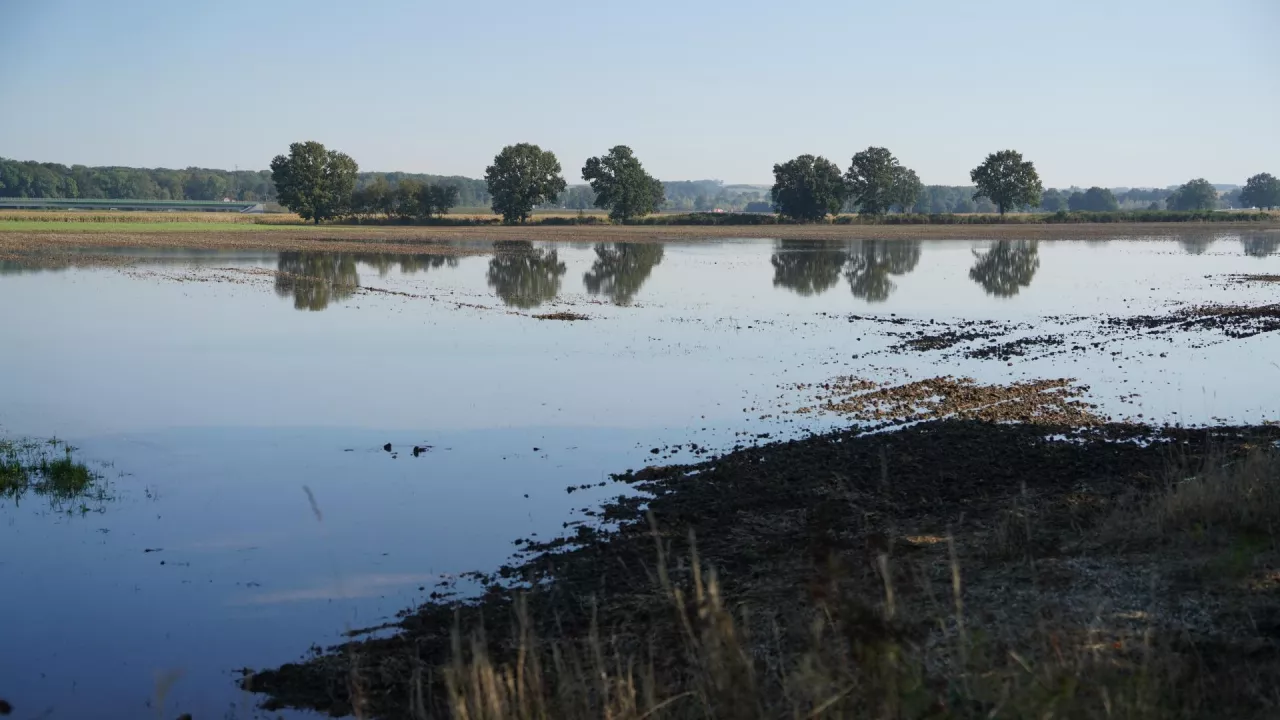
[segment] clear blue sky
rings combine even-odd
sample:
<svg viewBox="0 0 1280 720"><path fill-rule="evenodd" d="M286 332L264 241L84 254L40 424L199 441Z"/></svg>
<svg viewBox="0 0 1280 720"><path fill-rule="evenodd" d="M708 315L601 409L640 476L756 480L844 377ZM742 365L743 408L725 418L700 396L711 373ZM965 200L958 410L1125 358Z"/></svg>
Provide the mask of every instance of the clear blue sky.
<svg viewBox="0 0 1280 720"><path fill-rule="evenodd" d="M352 155L362 168L479 176L501 146L526 140L556 151L572 183L586 158L617 144L630 144L651 172L664 179L720 178L728 182L770 183L772 165L801 153L823 154L845 167L853 153L870 145L886 145L926 183L961 184L987 152L1013 147L1035 162L1046 185L1165 186L1201 176L1218 183L1240 183L1256 172L1280 173L1280 0L971 0L837 0L584 2L349 0L174 1L0 0L0 156L67 163L178 167L263 168L293 140L314 139Z"/></svg>

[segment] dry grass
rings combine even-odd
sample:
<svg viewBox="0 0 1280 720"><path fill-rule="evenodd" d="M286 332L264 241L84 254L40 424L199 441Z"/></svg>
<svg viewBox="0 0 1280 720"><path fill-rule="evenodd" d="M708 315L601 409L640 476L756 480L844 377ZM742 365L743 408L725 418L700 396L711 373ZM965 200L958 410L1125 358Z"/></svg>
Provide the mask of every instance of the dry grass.
<svg viewBox="0 0 1280 720"><path fill-rule="evenodd" d="M537 630L559 625L535 619L523 598L514 605L511 631L496 640L481 628L454 631L452 658L441 670L448 716L469 720L581 720L837 718L1130 718L1275 717L1280 710L1280 665L1274 636L1280 616L1274 526L1280 518L1280 450L1264 444L1169 462L1167 476L1127 502L1078 489L1056 495L1024 489L979 530L947 535L905 533L864 557L868 571L847 573L849 558L827 557L809 606L771 607L726 594L725 585L688 537L689 555L672 558L669 543L651 516L654 563L646 569L656 598L652 607L635 598L601 598L599 602L621 602L640 616L620 624L589 596L571 599L592 616L587 633L540 638ZM430 668L418 667L407 715L424 719L433 705ZM1117 541L1116 523L1147 539L1141 546ZM357 716L384 716L355 702ZM1084 516L1065 511L1066 506L1093 506ZM1156 586L1152 577L1174 577L1175 586ZM1044 552L1049 540L1068 551Z"/></svg>
<svg viewBox="0 0 1280 720"><path fill-rule="evenodd" d="M673 582L656 528L656 581L678 630L678 645L623 646L594 622L585 639L535 638L524 605L516 615L518 646L511 660L494 660L481 633L462 643L455 634L454 662L444 671L451 716L471 720L640 720L644 718L1073 718L1268 717L1277 709L1274 656L1212 658L1154 612L1132 630L1108 621L1100 605L1091 623L1077 624L1055 617L1048 599L1020 625L989 622L1003 586L1011 572L1034 567L1031 545L1037 501L1024 490L986 538L973 547L946 537L918 545L934 550L933 572L904 573L893 566L888 551L875 556L880 601L870 606L838 591L839 581L808 616L808 647L789 653L773 628L724 596L714 570L703 566L696 552L682 564L687 584ZM1166 489L1144 496L1126 522L1160 533L1181 560L1194 556L1211 567L1215 556L1195 547L1206 527L1230 534L1272 527L1280 520L1280 453L1268 445L1242 456L1215 455L1193 469L1179 463L1171 466ZM1004 559L976 570L990 577L962 577L963 558L986 545L990 556ZM1049 588L1038 591L1087 596L1097 588ZM1091 561L1124 567L1129 561L1103 553ZM898 585L905 580L917 598L906 601ZM1048 582L1053 565L1045 564L1040 582ZM1230 680L1214 677L1225 669Z"/></svg>

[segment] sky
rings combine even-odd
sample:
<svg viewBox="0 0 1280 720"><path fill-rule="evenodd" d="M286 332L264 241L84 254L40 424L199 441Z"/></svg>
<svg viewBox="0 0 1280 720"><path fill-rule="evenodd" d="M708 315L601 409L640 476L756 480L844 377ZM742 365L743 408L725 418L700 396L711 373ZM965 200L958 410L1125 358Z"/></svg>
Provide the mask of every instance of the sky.
<svg viewBox="0 0 1280 720"><path fill-rule="evenodd" d="M363 169L479 177L503 145L530 141L557 153L569 182L578 182L583 161L620 143L630 146L652 174L665 180L713 178L732 183L772 183L772 166L803 153L822 155L846 167L852 154L869 146L886 146L927 184L969 184L969 171L992 151L1014 148L1036 164L1045 186L1167 187L1197 177L1236 185L1257 172L1280 173L1280 0L974 0L774 0L479 2L388 0L224 0L214 3L160 1L0 0L0 157L70 164L263 169L294 141L316 140L351 155Z"/></svg>

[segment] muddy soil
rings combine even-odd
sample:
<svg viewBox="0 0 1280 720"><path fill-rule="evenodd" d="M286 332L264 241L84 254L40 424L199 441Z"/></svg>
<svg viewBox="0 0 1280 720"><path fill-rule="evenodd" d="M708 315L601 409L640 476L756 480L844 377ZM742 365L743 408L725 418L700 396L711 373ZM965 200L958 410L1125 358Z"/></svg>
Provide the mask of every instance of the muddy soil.
<svg viewBox="0 0 1280 720"><path fill-rule="evenodd" d="M861 632L888 633L924 648L943 641L953 609L929 588L951 588L953 567L963 570L969 631L984 634L1035 662L1027 635L1051 621L1057 643L1086 634L1093 649L1123 663L1129 647L1141 647L1143 634L1175 638L1198 661L1186 687L1205 688L1221 701L1216 710L1256 715L1260 709L1235 696L1241 662L1274 669L1279 636L1260 632L1249 617L1280 618L1273 598L1210 582L1187 583L1180 555L1162 555L1158 546L1092 544L1087 538L1136 494L1158 490L1172 459L1193 463L1211 453L1280 439L1280 428L1172 429L1113 424L1091 426L947 420L923 423L890 434L844 431L745 449L695 464L652 467L614 477L631 490L596 511L600 526L577 525L568 536L546 543L517 538L518 558L493 575L476 575L488 590L479 598L461 601L442 593L431 603L405 612L393 637L353 640L300 661L247 675L244 687L265 695L268 708L299 707L377 717L404 717L411 697L435 716L445 712L437 669L449 660L454 628L468 634L483 624L490 654L508 660L518 644L513 629L517 598L523 598L536 637L582 639L594 631L616 651L646 658L658 678L674 681L686 672L680 652L645 653L645 649L681 647L681 630L657 579L663 568L677 587L690 581L691 537L702 563L718 572L724 596L750 610L753 636L767 640L749 649L765 662L781 661L806 644L813 617L824 608L865 608L865 617L884 618L885 568L891 568L897 614L890 629L880 620L867 620Z"/></svg>

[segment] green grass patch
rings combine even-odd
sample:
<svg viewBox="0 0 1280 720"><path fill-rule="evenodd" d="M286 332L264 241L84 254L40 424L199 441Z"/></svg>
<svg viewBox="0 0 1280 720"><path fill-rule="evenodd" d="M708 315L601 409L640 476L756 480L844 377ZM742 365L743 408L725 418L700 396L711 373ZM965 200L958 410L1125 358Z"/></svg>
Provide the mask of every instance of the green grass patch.
<svg viewBox="0 0 1280 720"><path fill-rule="evenodd" d="M22 220L8 221L0 217L0 232L43 232L64 234L73 233L98 234L103 233L152 233L249 232L298 231L317 226L308 225L281 225L216 222L192 222L170 223L136 222L53 222ZM335 229L334 225L318 226L327 230Z"/></svg>
<svg viewBox="0 0 1280 720"><path fill-rule="evenodd" d="M105 478L74 457L76 449L55 438L46 441L24 440L0 440L0 506L7 500L19 505L28 495L43 498L54 511L70 514L86 514L90 512L102 512L104 503L111 499Z"/></svg>

